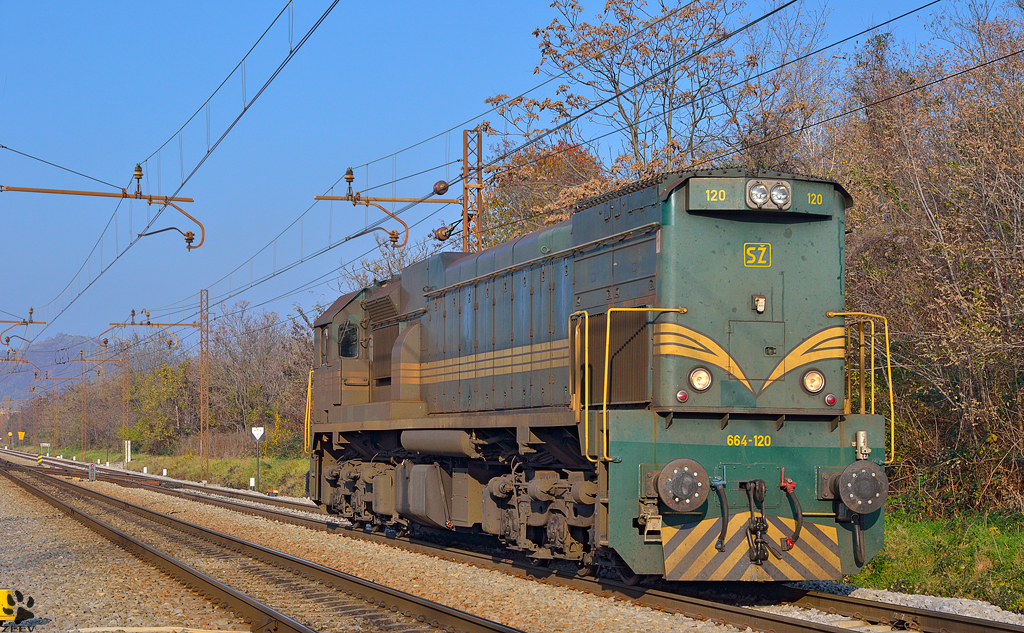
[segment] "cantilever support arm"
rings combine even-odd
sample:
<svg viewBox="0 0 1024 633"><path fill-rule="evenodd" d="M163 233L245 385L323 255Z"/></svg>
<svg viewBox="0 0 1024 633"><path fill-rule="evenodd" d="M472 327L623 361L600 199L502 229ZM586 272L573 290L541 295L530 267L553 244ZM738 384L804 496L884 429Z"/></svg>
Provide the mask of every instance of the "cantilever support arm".
<svg viewBox="0 0 1024 633"><path fill-rule="evenodd" d="M44 324L47 322L36 321L32 321L22 320L24 321L17 322L0 332L0 339L2 339L4 334L8 331L16 327L22 326L26 326L36 324Z"/></svg>
<svg viewBox="0 0 1024 633"><path fill-rule="evenodd" d="M113 325L99 334L97 338L99 345L104 348L109 345L103 340L103 335L119 326L117 324L113 324Z"/></svg>
<svg viewBox="0 0 1024 633"><path fill-rule="evenodd" d="M189 251L200 248L205 240L205 228L201 223L178 206L172 202L170 198L153 198L151 197L146 201L150 204L170 205L176 209L186 217L198 225L200 229L200 243L194 246L190 243L186 244ZM190 241L187 233L182 234L186 237L186 241Z"/></svg>
<svg viewBox="0 0 1024 633"><path fill-rule="evenodd" d="M8 362L21 363L30 365L35 368L37 372L43 371L36 365L30 361L21 359L7 357L5 358L0 358L0 362Z"/></svg>
<svg viewBox="0 0 1024 633"><path fill-rule="evenodd" d="M357 195L347 195L345 196L314 196L315 200L340 201L348 201L355 205L361 204L368 206L372 205L378 208L386 214L400 223L403 227L405 233L405 237L401 244L397 244L397 231L391 231L378 227L374 229L383 231L388 234L392 241L392 246L396 248L404 247L407 243L409 238L409 227L403 220L376 202L365 198L361 198Z"/></svg>
<svg viewBox="0 0 1024 633"><path fill-rule="evenodd" d="M105 192L96 192L72 190L63 190L6 186L0 185L0 191L53 194L113 198L132 198L145 201L149 204L167 205L172 206L200 227L200 243L192 247L189 235L185 234L188 251L201 247L205 239L205 229L201 223L178 206L173 202L194 202L193 198L143 195L137 187L136 193L131 193L126 189L122 189L119 193ZM137 167L136 178L141 180L142 172Z"/></svg>

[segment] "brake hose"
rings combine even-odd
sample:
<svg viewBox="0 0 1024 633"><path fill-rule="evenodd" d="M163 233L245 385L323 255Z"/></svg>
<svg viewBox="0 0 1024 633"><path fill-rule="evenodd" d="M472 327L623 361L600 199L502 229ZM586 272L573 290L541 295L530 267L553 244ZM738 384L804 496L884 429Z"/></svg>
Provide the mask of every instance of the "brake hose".
<svg viewBox="0 0 1024 633"><path fill-rule="evenodd" d="M863 529L861 523L862 520L860 514L854 514L852 518L855 546L855 554L858 565L862 565L866 562L865 547Z"/></svg>
<svg viewBox="0 0 1024 633"><path fill-rule="evenodd" d="M800 536L803 524L803 517L801 505L795 493L795 482L791 479L784 479L781 484L781 489L785 491L793 505L796 524L792 537L785 537L779 541L783 551L788 551L794 548Z"/></svg>
<svg viewBox="0 0 1024 633"><path fill-rule="evenodd" d="M718 494L722 510L720 535L715 547L720 552L725 552L725 543L729 522L729 510L724 481L716 477L712 482L712 486Z"/></svg>

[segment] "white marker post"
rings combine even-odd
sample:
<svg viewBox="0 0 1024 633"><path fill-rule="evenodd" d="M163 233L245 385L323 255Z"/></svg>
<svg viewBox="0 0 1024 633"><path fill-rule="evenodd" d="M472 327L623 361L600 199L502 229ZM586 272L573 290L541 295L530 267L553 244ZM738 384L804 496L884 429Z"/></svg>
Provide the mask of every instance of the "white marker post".
<svg viewBox="0 0 1024 633"><path fill-rule="evenodd" d="M265 431L265 427L254 427L251 428L251 434L256 444L256 491L259 492L260 488L260 444L263 439Z"/></svg>

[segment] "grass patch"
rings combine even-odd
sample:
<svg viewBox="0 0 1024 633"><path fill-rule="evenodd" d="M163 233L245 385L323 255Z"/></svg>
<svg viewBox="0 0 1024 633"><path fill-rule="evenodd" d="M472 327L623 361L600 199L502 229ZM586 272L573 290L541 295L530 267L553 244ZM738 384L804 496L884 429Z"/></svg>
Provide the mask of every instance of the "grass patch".
<svg viewBox="0 0 1024 633"><path fill-rule="evenodd" d="M897 511L887 514L885 522L885 547L858 575L847 578L848 582L860 586L909 593L985 600L1008 610L1024 613L1024 516L981 515L943 519L925 518Z"/></svg>
<svg viewBox="0 0 1024 633"><path fill-rule="evenodd" d="M282 495L301 497L305 495L305 477L309 464L308 458L283 458L260 456L260 488L264 491L275 489ZM169 477L197 481L201 480L201 464L198 457L192 455L158 456L135 453L128 469L140 473L145 466L150 474L161 474L165 468ZM210 458L208 483L248 490L250 477L256 477L256 461L254 456L235 459ZM72 447L50 452L51 456L62 455L65 459L104 464L109 460L112 464L121 462L121 450L95 449L83 452ZM15 450L38 452L39 446L16 446Z"/></svg>
<svg viewBox="0 0 1024 633"><path fill-rule="evenodd" d="M306 458L281 458L260 456L260 487L261 491L276 490L282 495L301 497L305 494L305 477L310 461ZM140 472L145 466L150 474L162 474L162 469L167 469L167 474L171 477L196 481L201 480L201 462L198 456L161 456L140 455L134 456L129 466L130 470ZM210 459L208 483L248 490L250 477L256 477L256 461L254 457L238 459Z"/></svg>

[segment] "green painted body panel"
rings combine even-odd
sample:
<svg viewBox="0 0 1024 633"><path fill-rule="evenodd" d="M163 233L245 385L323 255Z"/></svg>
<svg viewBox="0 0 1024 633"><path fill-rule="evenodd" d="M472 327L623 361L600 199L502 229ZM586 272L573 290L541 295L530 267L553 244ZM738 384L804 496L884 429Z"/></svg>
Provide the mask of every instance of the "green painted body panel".
<svg viewBox="0 0 1024 633"><path fill-rule="evenodd" d="M838 527L840 556L843 574L855 574L859 568L854 559L853 525L849 523L837 523L832 516L807 516L812 513L834 514L833 501L819 499L819 471L840 471L856 459L852 445L857 431L867 431L872 454L880 457L884 454L885 438L884 419L880 416L848 415L833 431L828 420L786 422L777 431L775 419L731 419L723 430L719 419L674 417L666 429L666 418L649 411L617 411L609 415L609 454L615 461L609 465L609 543L638 574L664 574L663 551L660 543L644 543L643 532L635 523L638 511L636 498L641 497L645 471L659 469L672 460L683 457L695 460L706 469L710 478L721 477L726 481L727 497L731 513L746 511L748 507L745 492L738 489L738 481L761 478L769 485L764 505L767 513L789 518L794 516L793 507L779 487L784 467L786 477L794 480L806 521ZM721 516L718 498L714 496L693 513L685 514L666 512L662 515L665 524L675 526ZM883 542L883 511L864 516L866 554L870 560L880 549ZM728 436L748 438L747 446L728 446ZM754 436L771 438L769 446L755 446Z"/></svg>
<svg viewBox="0 0 1024 633"><path fill-rule="evenodd" d="M747 386L728 368L681 356L655 356L653 407L678 411L771 410L827 414L830 409L822 403L825 393L834 393L840 406L843 400L843 359L833 358L794 366L766 387L766 380L787 353L815 334L844 324L843 317L826 317L826 311L843 311L844 197L831 184L791 180L795 197L791 212L749 210L743 202L745 179L693 179L675 191L663 205L660 243L658 305L687 308L686 315L664 315L658 321L684 326L717 342L748 378ZM821 394L808 394L799 386L802 373L812 367L824 373L827 383ZM688 387L687 376L698 365L712 370L713 384L706 392L698 393ZM749 267L745 245L771 245L770 267L758 264L765 254L755 250L755 264ZM708 190L726 191L726 202L705 203L698 209L689 208L694 198L702 202ZM811 207L817 214L808 213L807 195L822 193L823 204ZM675 400L675 393L688 388L690 398L683 407ZM765 297L764 312L754 310L754 296Z"/></svg>

